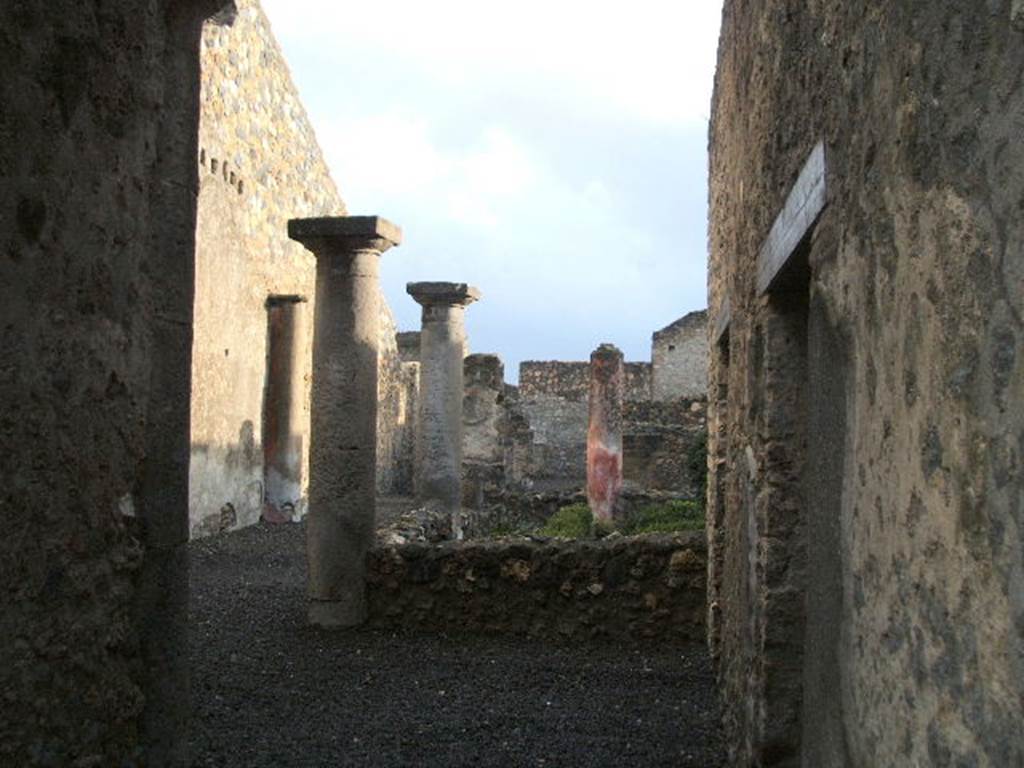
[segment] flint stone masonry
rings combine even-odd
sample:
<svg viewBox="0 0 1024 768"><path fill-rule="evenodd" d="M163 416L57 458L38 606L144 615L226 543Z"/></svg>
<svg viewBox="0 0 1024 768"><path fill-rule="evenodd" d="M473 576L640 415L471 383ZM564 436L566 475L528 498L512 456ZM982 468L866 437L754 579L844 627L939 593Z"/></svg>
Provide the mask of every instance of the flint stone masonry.
<svg viewBox="0 0 1024 768"><path fill-rule="evenodd" d="M598 541L544 542L509 540L474 542L447 542L439 545L411 544L372 549L367 564L371 627L421 629L450 633L501 633L570 642L583 640L684 642L704 639L706 545L702 533L642 537L620 537Z"/></svg>
<svg viewBox="0 0 1024 768"><path fill-rule="evenodd" d="M1008 23L1018 3L880 3L857 0L794 4L725 0L710 136L709 307L715 308L710 371L709 634L718 665L733 765L791 766L1024 765L1022 674L1024 482L1024 273L1022 267L1024 176L1024 92L1020 87L1024 32Z"/></svg>
<svg viewBox="0 0 1024 768"><path fill-rule="evenodd" d="M466 343L464 320L465 307L480 299L479 289L462 283L434 282L420 282L407 284L407 291L422 307L419 429L418 434L416 491L420 501L437 501L445 509L457 516L462 501L463 401L464 394L463 371ZM458 519L453 523L459 536Z"/></svg>
<svg viewBox="0 0 1024 768"><path fill-rule="evenodd" d="M358 216L290 220L287 234L313 252L317 257L316 314L314 322L310 489L310 504L307 527L309 623L325 626L350 626L362 623L366 615L364 561L375 531L379 315L379 260L381 253L402 242L401 230L379 217Z"/></svg>
<svg viewBox="0 0 1024 768"><path fill-rule="evenodd" d="M194 159L199 173L198 223L195 233L196 263L192 361L191 446L189 492L190 526L193 537L251 524L261 518L265 501L276 502L270 511L280 514L288 501L295 519L305 513L309 476L309 411L316 260L286 235L288 218L345 215L346 206L328 169L266 16L256 0L239 0L233 25L210 21L203 28L201 54L201 114L198 150ZM286 383L295 409L288 438L297 455L292 496L268 498L268 431L264 405L271 372L268 368L268 297L295 296L306 300L295 328L297 345ZM395 324L387 303L380 299L378 447L378 489L384 493L394 493L402 481L401 453L413 426L402 423L404 382L394 337Z"/></svg>

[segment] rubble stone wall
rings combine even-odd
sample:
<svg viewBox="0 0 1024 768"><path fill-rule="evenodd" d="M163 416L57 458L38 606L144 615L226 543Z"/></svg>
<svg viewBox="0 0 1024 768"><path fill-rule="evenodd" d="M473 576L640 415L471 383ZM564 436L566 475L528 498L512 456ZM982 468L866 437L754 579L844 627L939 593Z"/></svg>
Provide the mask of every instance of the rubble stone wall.
<svg viewBox="0 0 1024 768"><path fill-rule="evenodd" d="M701 533L602 540L542 543L518 540L447 542L439 545L411 544L373 549L368 558L370 625L385 628L416 628L448 633L501 633L572 642L596 637L619 642L645 640L702 642L704 638L706 543Z"/></svg>
<svg viewBox="0 0 1024 768"><path fill-rule="evenodd" d="M512 490L539 492L579 489L586 483L586 446L588 423L589 363L557 362L523 362L520 371L520 387L508 389L500 400L494 392L503 412L487 435L482 435L469 414L465 415L467 434L472 436L471 453L481 452L481 440L496 438L502 446L501 467L481 473L479 467L465 463L465 475L479 498L480 477L496 489L502 487ZM651 399L651 365L643 363L626 363L627 394L624 412L625 479L648 489L688 493L696 490L687 461L690 446L702 439L706 428L702 397L660 402ZM467 403L476 403L480 393L467 389Z"/></svg>
<svg viewBox="0 0 1024 768"><path fill-rule="evenodd" d="M543 396L554 396L571 401L587 401L589 391L590 365L588 361L524 361L519 368L519 391L521 397L527 399ZM625 398L631 400L646 400L651 398L651 364L642 362L625 363Z"/></svg>
<svg viewBox="0 0 1024 768"><path fill-rule="evenodd" d="M1024 170L1023 11L1019 2L999 0L979 5L919 2L726 0L711 125L710 315L712 400L709 493L709 632L718 663L734 765L1012 765L1024 762L1022 698L1024 532L1024 257ZM801 169L817 143L823 141L827 206L807 239L793 251L804 264L789 291L763 295L757 287L757 257Z"/></svg>
<svg viewBox="0 0 1024 768"><path fill-rule="evenodd" d="M673 491L695 498L702 494L703 490L690 465L693 446L701 445L706 429L706 401L701 398L690 400L682 399L671 402L625 402L623 418L623 475L625 480L643 489Z"/></svg>

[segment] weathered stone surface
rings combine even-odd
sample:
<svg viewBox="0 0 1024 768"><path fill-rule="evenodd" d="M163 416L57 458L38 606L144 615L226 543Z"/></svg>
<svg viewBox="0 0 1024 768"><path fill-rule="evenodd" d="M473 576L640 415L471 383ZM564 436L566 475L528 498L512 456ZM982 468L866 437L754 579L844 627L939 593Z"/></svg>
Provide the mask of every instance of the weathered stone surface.
<svg viewBox="0 0 1024 768"><path fill-rule="evenodd" d="M624 378L622 352L612 344L602 344L591 355L590 367L589 418L587 437L587 498L596 524L610 526L622 515L618 500L622 487L622 422Z"/></svg>
<svg viewBox="0 0 1024 768"><path fill-rule="evenodd" d="M652 363L624 363L624 402L635 406L626 410L623 423L626 479L653 489L682 491L693 487L689 472L684 472L685 457L693 444L703 439L703 426L686 414L685 407L677 407L676 403L684 399L690 405L706 396L706 313L692 313L652 335ZM524 361L519 368L519 387L507 387L504 399L506 415L499 429L504 448L505 482L508 487L528 491L568 490L582 487L586 481L586 435L588 427L589 362Z"/></svg>
<svg viewBox="0 0 1024 768"><path fill-rule="evenodd" d="M464 393L463 370L466 342L464 319L465 307L481 298L479 290L463 283L433 282L421 282L407 284L407 291L422 307L419 427L416 460L416 493L421 501L438 501L454 515L453 524L458 536L460 528L458 517L462 502L463 399Z"/></svg>
<svg viewBox="0 0 1024 768"><path fill-rule="evenodd" d="M287 234L288 218L342 217L347 210L326 164L279 47L257 0L239 0L233 25L209 22L203 29L200 141L196 159L200 178L192 372L190 502L192 535L216 531L221 509L228 505L236 512L233 527L250 525L265 512L270 516L299 518L305 512L309 475L309 415L313 317L315 313L315 259ZM378 488L385 493L395 492L402 481L402 445L412 428L402 421L405 386L394 340L395 325L387 304L381 299L378 386ZM295 323L293 358L284 381L271 381L276 350L270 345L268 299L297 296L305 301ZM287 435L275 435L265 412L265 394L271 385L284 394L292 409ZM274 463L283 443L292 458L289 496L272 492ZM353 217L344 221L343 227L376 226Z"/></svg>
<svg viewBox="0 0 1024 768"><path fill-rule="evenodd" d="M419 331L406 331L396 333L396 343L402 363L413 362L420 363L420 339L421 335Z"/></svg>
<svg viewBox="0 0 1024 768"><path fill-rule="evenodd" d="M187 580L188 401L195 211L199 39L202 16L217 10L211 2L153 2L141 13L136 2L0 3L0 282L0 474L4 479L0 502L4 531L0 548L0 765L185 765L181 736L188 705L185 635Z"/></svg>
<svg viewBox="0 0 1024 768"><path fill-rule="evenodd" d="M590 361L525 361L520 364L519 373L519 388L521 397L528 398L546 395L555 396L568 401L587 402L590 384ZM643 362L624 362L625 399L641 401L651 399L652 364Z"/></svg>
<svg viewBox="0 0 1024 768"><path fill-rule="evenodd" d="M366 616L364 560L375 530L377 427L379 312L379 260L381 252L401 242L401 230L382 218L361 216L335 220L290 220L287 233L315 253L317 260L316 299L313 350L312 412L310 440L310 497L307 533L309 621L322 626L350 626L362 623Z"/></svg>
<svg viewBox="0 0 1024 768"><path fill-rule="evenodd" d="M711 365L711 475L709 479L710 623L736 765L1014 765L1024 763L1021 687L1024 496L1021 464L1024 412L1022 227L1024 94L1019 86L1024 37L1008 23L1014 4L828 2L792 3L726 1L711 127L710 304L714 328L728 306L728 329L715 342ZM805 284L759 296L754 263L813 148L823 140L827 204L807 238L783 249L782 258L805 260Z"/></svg>
<svg viewBox="0 0 1024 768"><path fill-rule="evenodd" d="M691 399L707 397L707 312L702 310L697 312L691 312L673 323L652 334L651 393L651 399L657 402L669 402L683 398Z"/></svg>
<svg viewBox="0 0 1024 768"><path fill-rule="evenodd" d="M438 545L412 544L373 548L368 557L370 621L372 626L420 628L449 633L507 633L570 642L593 638L621 641L629 640L690 641L704 637L706 543L701 533L668 536L618 537L610 540L569 542L510 540L483 542L450 542Z"/></svg>
<svg viewBox="0 0 1024 768"><path fill-rule="evenodd" d="M693 465L694 451L702 447L707 428L705 400L701 398L692 400L681 399L670 402L625 401L623 405L623 478L627 484L652 491L671 491L690 498L702 497L703 487Z"/></svg>
<svg viewBox="0 0 1024 768"><path fill-rule="evenodd" d="M523 397L521 388L498 384L495 376L480 370L480 382L471 380L470 360L484 361L494 356L467 357L464 415L464 505L479 508L482 502L506 490L523 493L543 493L551 491L571 491L584 487L586 480L586 438L589 418L586 400L576 399L576 364L568 365L569 379L564 381L556 375L532 378L529 397ZM703 444L706 427L704 399L651 400L648 389L640 393L644 399L624 400L623 419L623 475L626 482L642 488L693 494L702 485L692 470L691 454L697 444Z"/></svg>
<svg viewBox="0 0 1024 768"><path fill-rule="evenodd" d="M463 437L462 478L463 508L480 509L488 489L495 489L504 485L504 452L501 441L504 421L507 417L505 409L504 365L497 355L473 354L464 359Z"/></svg>

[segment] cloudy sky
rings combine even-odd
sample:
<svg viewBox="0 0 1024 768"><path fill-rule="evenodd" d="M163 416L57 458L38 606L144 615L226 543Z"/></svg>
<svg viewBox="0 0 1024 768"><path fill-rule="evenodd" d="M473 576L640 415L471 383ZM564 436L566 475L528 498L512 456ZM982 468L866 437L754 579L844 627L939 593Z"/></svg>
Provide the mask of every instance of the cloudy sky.
<svg viewBox="0 0 1024 768"><path fill-rule="evenodd" d="M339 3L335 0L264 0L264 4L350 214L380 214L403 227L406 242L382 257L383 288L402 331L419 328L419 307L405 293L405 282L421 280L467 281L480 287L484 298L466 312L472 352L498 352L506 362L506 380L516 381L519 361L530 359L584 360L599 342L620 345L629 360L649 360L651 332L706 304L706 140L721 0L635 0L626 6L599 0L525 0L502 4L471 0L376 0L372 3Z"/></svg>

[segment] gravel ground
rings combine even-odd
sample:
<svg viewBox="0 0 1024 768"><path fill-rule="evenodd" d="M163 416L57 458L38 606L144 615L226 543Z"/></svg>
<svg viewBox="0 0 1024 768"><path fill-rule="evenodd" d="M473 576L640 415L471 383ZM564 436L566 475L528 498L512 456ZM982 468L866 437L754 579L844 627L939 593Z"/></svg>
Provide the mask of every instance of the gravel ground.
<svg viewBox="0 0 1024 768"><path fill-rule="evenodd" d="M304 626L304 531L302 525L260 526L192 543L191 653L193 697L192 766L296 767L343 766L692 766L715 768L723 763L711 671L703 647L583 645L574 647L549 645L516 638L401 634L364 630L328 632Z"/></svg>

